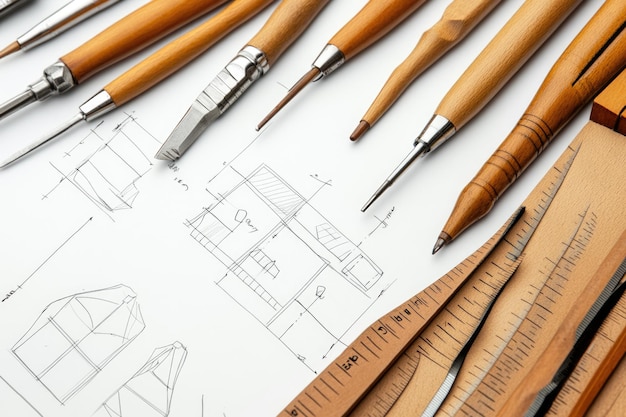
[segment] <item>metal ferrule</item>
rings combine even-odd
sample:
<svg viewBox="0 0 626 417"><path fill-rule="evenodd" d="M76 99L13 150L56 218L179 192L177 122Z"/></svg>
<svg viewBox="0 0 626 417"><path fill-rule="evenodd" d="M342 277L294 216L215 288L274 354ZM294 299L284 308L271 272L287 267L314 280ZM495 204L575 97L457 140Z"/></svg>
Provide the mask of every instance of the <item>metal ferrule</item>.
<svg viewBox="0 0 626 417"><path fill-rule="evenodd" d="M37 100L42 101L53 95L58 95L72 88L77 84L74 79L72 74L68 67L63 62L59 61L44 70L44 76L39 80L33 84L29 85L29 89Z"/></svg>
<svg viewBox="0 0 626 417"><path fill-rule="evenodd" d="M345 57L343 53L335 46L331 44L327 44L315 60L312 65L320 70L320 74L312 81L316 81L323 77L328 75L342 65L345 61Z"/></svg>
<svg viewBox="0 0 626 417"><path fill-rule="evenodd" d="M116 108L116 106L111 97L105 90L101 90L101 91L88 100L79 107L80 111L83 115L84 120L89 121L102 115Z"/></svg>
<svg viewBox="0 0 626 417"><path fill-rule="evenodd" d="M414 142L414 146L421 144L426 147L422 154L423 155L435 149L449 139L456 131L455 126L445 117L438 115L434 115L422 132Z"/></svg>
<svg viewBox="0 0 626 417"><path fill-rule="evenodd" d="M263 51L251 46L246 46L239 52L235 58L228 63L211 82L198 97L197 101L210 110L217 107L220 114L224 113L247 89L252 83L258 79L269 70L269 65L266 57Z"/></svg>
<svg viewBox="0 0 626 417"><path fill-rule="evenodd" d="M72 0L42 21L33 27L16 40L21 45L21 49L25 50L41 43L63 31L75 25L85 19L120 0Z"/></svg>

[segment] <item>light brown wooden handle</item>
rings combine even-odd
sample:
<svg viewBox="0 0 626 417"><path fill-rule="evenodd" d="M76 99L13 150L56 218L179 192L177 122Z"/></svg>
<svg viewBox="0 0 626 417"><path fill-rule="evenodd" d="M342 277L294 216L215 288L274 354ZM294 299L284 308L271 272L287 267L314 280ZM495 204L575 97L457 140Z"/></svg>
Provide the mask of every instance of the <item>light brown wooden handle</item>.
<svg viewBox="0 0 626 417"><path fill-rule="evenodd" d="M607 0L594 16L567 48L548 74L526 111L515 127L476 176L473 182L483 182L493 189L497 196L501 195L505 190L543 150L568 121L626 66L626 0Z"/></svg>
<svg viewBox="0 0 626 417"><path fill-rule="evenodd" d="M449 91L434 112L449 119L458 130L475 116L499 91L576 7L580 4L582 0L526 0L520 8L503 27L461 76Z"/></svg>
<svg viewBox="0 0 626 417"><path fill-rule="evenodd" d="M384 36L425 2L425 0L370 0L355 16L334 35L328 43L334 45L343 53L346 60L351 58Z"/></svg>
<svg viewBox="0 0 626 417"><path fill-rule="evenodd" d="M274 63L293 41L299 37L321 10L330 0L283 0L262 28L247 44L256 47L265 53L270 67Z"/></svg>
<svg viewBox="0 0 626 417"><path fill-rule="evenodd" d="M212 45L266 7L275 0L235 0L229 6L203 24L174 40L120 76L104 87L111 97L116 105L119 106L136 97L183 67L204 52Z"/></svg>
<svg viewBox="0 0 626 417"><path fill-rule="evenodd" d="M76 82L80 84L96 73L146 47L193 20L226 2L226 0L153 0L106 29L88 41L61 58L70 70Z"/></svg>

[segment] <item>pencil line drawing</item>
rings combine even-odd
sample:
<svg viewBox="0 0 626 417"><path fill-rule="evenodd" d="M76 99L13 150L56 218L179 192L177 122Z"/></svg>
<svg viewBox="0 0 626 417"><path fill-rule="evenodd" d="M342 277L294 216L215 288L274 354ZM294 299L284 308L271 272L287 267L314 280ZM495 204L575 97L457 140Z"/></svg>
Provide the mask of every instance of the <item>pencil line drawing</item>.
<svg viewBox="0 0 626 417"><path fill-rule="evenodd" d="M111 133L105 135L100 133L102 122L92 129L70 150L64 154L60 163L50 162L51 166L61 177L56 186L42 197L46 198L63 183L68 182L78 191L112 219L111 214L118 211L131 209L139 194L138 181L151 170L153 163L149 156L154 148L159 142L154 136L139 124L136 117L127 113L122 121L115 126Z"/></svg>
<svg viewBox="0 0 626 417"><path fill-rule="evenodd" d="M187 348L178 341L170 345L156 348L148 360L123 386L104 402L94 415L104 417L122 417L139 416L143 417L158 416L165 417L169 415L175 385L187 355Z"/></svg>
<svg viewBox="0 0 626 417"><path fill-rule="evenodd" d="M21 394L5 379L0 375L0 415L27 417L43 417L43 415Z"/></svg>
<svg viewBox="0 0 626 417"><path fill-rule="evenodd" d="M0 302L5 302L11 297L18 291L21 290L30 279L43 267L64 247L88 225L93 219L93 217L91 217L87 220L67 238L56 248L52 252L47 258L34 269L32 273L19 284L18 284L16 288L6 293Z"/></svg>
<svg viewBox="0 0 626 417"><path fill-rule="evenodd" d="M145 325L135 293L128 287L121 285L108 288L72 295L55 301L49 304L29 329L12 348L12 352L19 362L62 404L66 402L83 388L114 358L144 330Z"/></svg>
<svg viewBox="0 0 626 417"><path fill-rule="evenodd" d="M226 273L217 281L217 285L276 336L298 359L313 371L319 368L332 347L343 344L341 339L359 317L380 297L383 272L365 253L310 204L311 198L305 198L266 165L262 164L245 177L231 167L239 182L227 192L219 195L216 202L186 222L192 237L226 267ZM314 195L329 183L320 181Z"/></svg>

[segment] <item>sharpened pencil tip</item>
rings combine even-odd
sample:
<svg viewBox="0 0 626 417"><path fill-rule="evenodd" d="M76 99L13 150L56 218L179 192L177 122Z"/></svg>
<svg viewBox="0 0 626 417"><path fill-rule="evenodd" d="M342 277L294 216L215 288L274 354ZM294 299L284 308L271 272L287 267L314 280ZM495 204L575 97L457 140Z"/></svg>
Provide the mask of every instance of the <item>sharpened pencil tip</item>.
<svg viewBox="0 0 626 417"><path fill-rule="evenodd" d="M256 129L258 131L270 120L288 103L307 85L318 77L321 73L320 69L316 67L312 67L309 71L300 78L289 90L287 94L263 119L257 126Z"/></svg>
<svg viewBox="0 0 626 417"><path fill-rule="evenodd" d="M0 51L0 59L2 58L18 51L21 49L21 45L16 41L15 41Z"/></svg>
<svg viewBox="0 0 626 417"><path fill-rule="evenodd" d="M358 140L361 136L369 130L371 126L370 125L367 121L363 120L360 121L360 122L353 132L350 136L350 140L354 141Z"/></svg>
<svg viewBox="0 0 626 417"><path fill-rule="evenodd" d="M435 254L444 246L449 242L450 238L446 233L442 232L438 238L433 248L432 252L433 256Z"/></svg>

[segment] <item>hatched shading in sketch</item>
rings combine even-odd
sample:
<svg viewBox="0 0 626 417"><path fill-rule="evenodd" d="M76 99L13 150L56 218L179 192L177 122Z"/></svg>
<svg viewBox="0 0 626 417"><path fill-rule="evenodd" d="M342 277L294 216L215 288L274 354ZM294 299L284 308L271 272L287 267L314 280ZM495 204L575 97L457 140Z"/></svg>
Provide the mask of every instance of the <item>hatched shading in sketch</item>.
<svg viewBox="0 0 626 417"><path fill-rule="evenodd" d="M27 369L59 402L64 403L86 386L100 371L143 331L145 326L135 294L130 288L121 285L109 288L77 294L55 301L48 305L24 336L13 346L12 351L15 356Z"/></svg>
<svg viewBox="0 0 626 417"><path fill-rule="evenodd" d="M159 144L155 137L146 130L139 124L134 116L128 115L110 132L106 132L104 128L99 125L82 138L78 144L65 153L62 160L51 164L56 171L63 176L61 182L67 180L82 194L107 214L132 208L139 193L137 182L150 171L153 165L151 155L155 146Z"/></svg>
<svg viewBox="0 0 626 417"><path fill-rule="evenodd" d="M383 292L382 271L365 253L310 204L310 200L301 195L266 165L261 165L226 193L220 195L218 201L187 222L193 238L228 268L227 272L216 284L266 327L295 355L311 369L317 369L326 355L334 346L342 344L341 338L360 316Z"/></svg>
<svg viewBox="0 0 626 417"><path fill-rule="evenodd" d="M179 342L174 342L173 344L155 349L146 363L116 392L104 402L93 416L100 417L146 417L155 416L165 417L169 415L174 390L177 379L187 357L187 349Z"/></svg>

